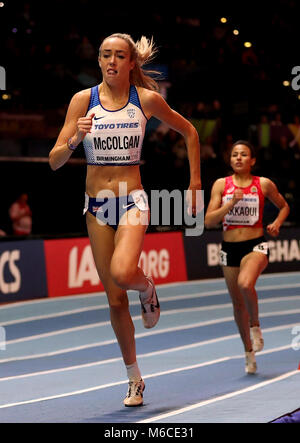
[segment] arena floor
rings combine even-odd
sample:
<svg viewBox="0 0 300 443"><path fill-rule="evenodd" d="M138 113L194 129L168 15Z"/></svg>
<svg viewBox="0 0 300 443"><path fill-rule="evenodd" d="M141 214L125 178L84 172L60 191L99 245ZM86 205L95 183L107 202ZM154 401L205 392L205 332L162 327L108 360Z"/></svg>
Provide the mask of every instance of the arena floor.
<svg viewBox="0 0 300 443"><path fill-rule="evenodd" d="M142 325L137 292L129 291L130 307L136 329L138 361L145 381L144 406L137 408L125 408L122 402L127 390L127 379L119 349L110 324L108 306L104 293L43 299L0 306L0 323L6 333L6 349L0 350L0 422L47 423L265 423L300 407L300 273L263 274L257 283L261 324L265 341L265 349L257 355L258 372L254 375L244 373L244 352L233 318L231 302L223 279L194 281L157 286L161 307L161 319L153 330L145 330Z"/></svg>

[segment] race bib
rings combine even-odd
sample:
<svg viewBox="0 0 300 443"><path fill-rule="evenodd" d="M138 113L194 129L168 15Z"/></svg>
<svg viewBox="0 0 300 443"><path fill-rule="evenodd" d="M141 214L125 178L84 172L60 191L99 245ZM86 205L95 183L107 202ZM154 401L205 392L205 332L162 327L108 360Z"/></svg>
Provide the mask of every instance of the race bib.
<svg viewBox="0 0 300 443"><path fill-rule="evenodd" d="M266 255L268 255L268 242L263 242L259 244L254 247L253 250L255 252L260 252Z"/></svg>
<svg viewBox="0 0 300 443"><path fill-rule="evenodd" d="M225 215L224 220L225 224L230 225L234 225L253 226L259 219L259 196L255 194L245 194L242 200L236 203L236 205ZM231 195L227 195L223 197L223 204L224 204L232 200L233 196Z"/></svg>
<svg viewBox="0 0 300 443"><path fill-rule="evenodd" d="M124 164L138 164L140 160L140 156L143 139L143 130L139 121L131 121L126 119L114 120L105 119L94 122L90 137L92 144L92 150L95 163L102 164L112 163L118 165L119 163Z"/></svg>
<svg viewBox="0 0 300 443"><path fill-rule="evenodd" d="M219 255L219 265L223 266L227 266L227 253L222 250L220 250Z"/></svg>

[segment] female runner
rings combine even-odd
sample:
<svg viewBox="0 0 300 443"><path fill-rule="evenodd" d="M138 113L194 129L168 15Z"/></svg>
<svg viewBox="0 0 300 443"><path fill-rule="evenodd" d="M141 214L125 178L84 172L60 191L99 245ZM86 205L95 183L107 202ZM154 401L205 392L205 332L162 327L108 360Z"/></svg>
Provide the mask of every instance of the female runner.
<svg viewBox="0 0 300 443"><path fill-rule="evenodd" d="M143 273L138 264L149 219L148 201L141 182L139 166L143 139L147 121L153 116L169 125L184 137L188 152L190 168L190 189L193 195L189 211L196 215L196 190L201 189L200 170L200 147L197 131L186 119L170 108L159 93L156 82L142 70L142 65L151 59L155 51L152 42L143 37L136 44L128 34L114 34L104 39L99 49L99 62L103 79L100 85L76 93L70 102L64 125L50 154L49 161L52 169L56 170L66 163L81 141L84 146L87 160L86 197L85 211L88 233L98 274L107 294L110 308L111 323L117 338L127 370L129 381L129 389L124 402L125 406L137 406L143 404L143 391L145 386L136 360L135 331L128 306L127 289L139 291L144 327L149 328L154 327L159 318L160 309L153 281Z"/></svg>
<svg viewBox="0 0 300 443"><path fill-rule="evenodd" d="M211 197L205 217L205 227L210 228L223 221L223 240L220 255L220 261L228 289L232 300L235 320L245 349L246 365L245 369L247 373L255 373L257 368L256 364L255 353L262 350L264 344L259 322L257 294L255 288L256 281L268 264L268 244L263 235L263 211L265 198L267 198L280 209L275 221L267 226L267 233L274 237L278 236L280 228L289 213L289 207L283 196L279 193L275 184L269 178L253 176L250 172L256 161L254 150L251 144L246 141L236 141L231 149L230 162L234 175L216 180L212 188Z"/></svg>

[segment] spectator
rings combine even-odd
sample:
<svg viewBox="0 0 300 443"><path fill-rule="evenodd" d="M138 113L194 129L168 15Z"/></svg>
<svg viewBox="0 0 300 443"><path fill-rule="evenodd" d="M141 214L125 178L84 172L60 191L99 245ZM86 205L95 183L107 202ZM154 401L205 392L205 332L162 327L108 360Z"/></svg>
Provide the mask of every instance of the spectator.
<svg viewBox="0 0 300 443"><path fill-rule="evenodd" d="M287 125L294 136L293 140L290 142L289 146L291 147L300 148L300 117L297 115L295 115L294 118L294 123L292 124Z"/></svg>
<svg viewBox="0 0 300 443"><path fill-rule="evenodd" d="M258 142L260 147L263 148L268 148L270 144L270 126L267 115L265 115L265 114L261 116L261 118L260 122L258 126Z"/></svg>
<svg viewBox="0 0 300 443"><path fill-rule="evenodd" d="M22 193L16 201L10 206L9 211L9 215L12 222L13 235L22 235L22 236L31 234L32 228L32 213L30 208L28 204L28 194Z"/></svg>

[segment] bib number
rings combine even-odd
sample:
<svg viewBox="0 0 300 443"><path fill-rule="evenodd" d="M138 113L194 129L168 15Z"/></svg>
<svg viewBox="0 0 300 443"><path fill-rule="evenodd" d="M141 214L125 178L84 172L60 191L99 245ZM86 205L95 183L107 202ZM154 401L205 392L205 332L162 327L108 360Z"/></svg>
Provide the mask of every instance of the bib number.
<svg viewBox="0 0 300 443"><path fill-rule="evenodd" d="M253 250L255 252L260 252L266 255L268 254L268 244L267 242L263 242L259 244L254 247Z"/></svg>

